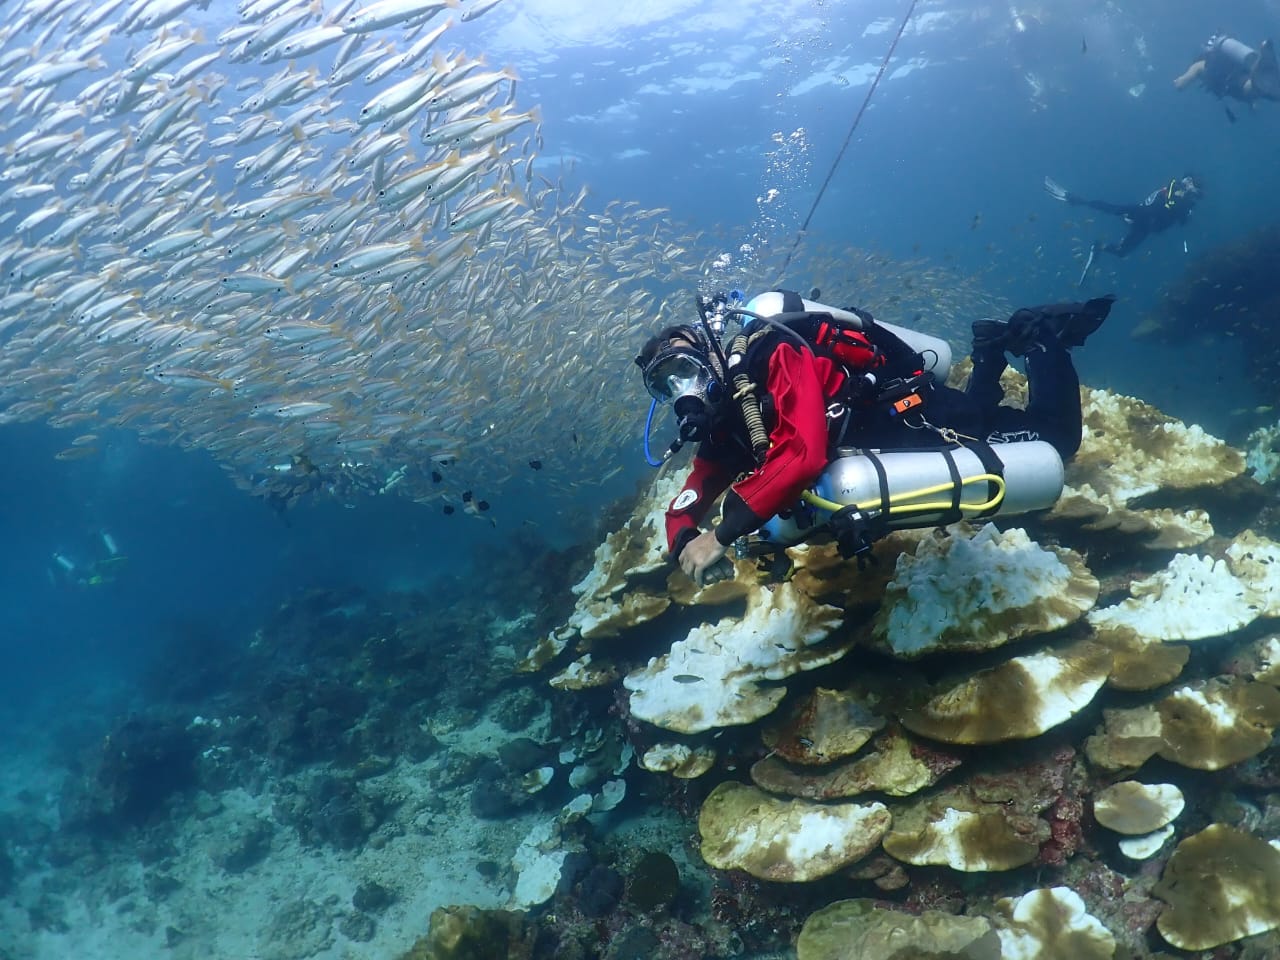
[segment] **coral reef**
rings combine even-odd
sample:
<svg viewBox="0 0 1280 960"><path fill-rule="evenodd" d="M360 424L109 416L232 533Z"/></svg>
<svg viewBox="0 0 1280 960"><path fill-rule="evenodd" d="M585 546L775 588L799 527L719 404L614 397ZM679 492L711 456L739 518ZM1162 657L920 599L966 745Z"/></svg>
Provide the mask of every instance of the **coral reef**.
<svg viewBox="0 0 1280 960"><path fill-rule="evenodd" d="M727 878L712 911L737 924L747 923L751 876L795 885L797 911L805 888L829 903L824 877L838 871L878 900L853 900L813 912L800 940L800 957L876 957L877 944L913 944L918 956L1154 957L1153 926L1162 906L1153 893L1172 839L1219 819L1208 798L1250 795L1234 828L1251 837L1257 828L1239 825L1273 779L1266 752L1280 718L1280 644L1255 632L1259 620L1280 615L1280 546L1250 526L1264 502L1240 451L1133 398L1084 388L1085 437L1058 506L1040 515L929 531L900 531L878 541L870 569L855 569L821 541L790 549L795 575L773 583L739 560L734 581L700 591L651 562L661 545L658 516L676 485L665 475L642 497L633 517L596 555L597 568L579 586L578 610L538 648L556 677L576 676L585 688L622 681L628 734L657 776L699 777L701 856ZM1152 761L1227 775L1214 790L1204 783L1114 782ZM1223 649L1253 629L1252 646L1219 663L1202 651ZM1271 928L1252 918L1215 947ZM1164 919L1157 930L1173 948L1187 941ZM1028 889L1030 868L1055 877L1051 885ZM952 877L986 875L990 892ZM968 924L949 928L945 920L962 910ZM743 786L736 774L747 763L754 786ZM1150 857L1126 877L1115 867Z"/></svg>
<svg viewBox="0 0 1280 960"><path fill-rule="evenodd" d="M1115 938L1097 919L1088 914L1084 901L1078 894L1065 886L1049 889L1038 889L1016 898L1006 898L996 902L996 922L1004 958L1034 957L1038 960L1112 960L1116 947Z"/></svg>
<svg viewBox="0 0 1280 960"><path fill-rule="evenodd" d="M491 603L441 607L436 595L314 591L293 598L242 648L228 653L226 676L214 684L170 661L175 697L115 723L62 788L57 829L6 824L0 872L32 930L59 931L74 922L74 904L26 879L41 864L95 874L106 850L127 851L129 871L114 872L93 906L125 917L156 946L188 953L209 934L183 865L193 855L220 885L247 883L285 858L364 865L389 848L450 850L460 823L472 824L478 844L456 865L492 893L488 908L422 906L420 870L361 869L331 891L292 888L266 904L247 954L284 959L341 950L375 954L397 929L394 955L432 924L406 958L526 957L530 960L701 960L785 949L794 936L802 959L925 956L1154 959L1162 949L1215 950L1213 960L1245 960L1280 945L1274 878L1280 822L1280 766L1273 743L1280 716L1280 643L1268 622L1280 615L1280 547L1247 514L1254 500L1237 451L1130 399L1086 390L1088 430L1062 505L1044 514L883 537L862 570L821 541L791 550L795 575L781 583L738 559L735 579L698 591L664 559L660 515L679 478L665 472L590 554L554 555L560 571L582 571L572 591L540 565L502 559L537 609L492 594ZM670 834L628 833L632 821L660 813ZM1183 446L1185 468L1161 475L1162 459ZM1195 910L1219 903L1219 923L1200 924ZM200 831L194 844L175 829L183 817Z"/></svg>
<svg viewBox="0 0 1280 960"><path fill-rule="evenodd" d="M1259 682L1231 678L1202 681L1177 688L1159 701L1136 708L1106 710L1104 728L1085 743L1090 760L1104 770L1136 769L1154 755L1200 770L1219 770L1255 756L1270 746L1273 729L1280 724L1280 689Z"/></svg>
<svg viewBox="0 0 1280 960"><path fill-rule="evenodd" d="M1111 665L1111 655L1097 644L1084 641L1066 647L1013 658L1001 664L940 685L941 690L924 689L925 702L902 709L900 720L908 730L948 743L978 744L1033 737L1061 724L1087 706L1106 681Z"/></svg>
<svg viewBox="0 0 1280 960"><path fill-rule="evenodd" d="M703 856L710 865L723 869L740 869L766 880L800 882L824 876L864 857L879 844L889 827L890 816L883 804L816 804L798 800L779 800L756 788L731 782L720 783L703 804L699 819Z"/></svg>
<svg viewBox="0 0 1280 960"><path fill-rule="evenodd" d="M773 591L755 590L749 595L746 613L692 630L686 638L673 643L669 652L624 678L624 685L631 693L631 713L638 718L679 733L696 733L719 727L750 723L772 712L785 696L785 690L770 683L803 671L815 669L843 656L848 645L827 648L818 646L841 621L839 609L816 602L785 583Z"/></svg>
<svg viewBox="0 0 1280 960"><path fill-rule="evenodd" d="M1119 833L1129 835L1148 834L1161 829L1175 820L1186 806L1182 792L1174 784L1145 784L1135 781L1123 781L1100 790L1094 795L1093 808L1094 817L1101 825Z"/></svg>
<svg viewBox="0 0 1280 960"><path fill-rule="evenodd" d="M900 554L893 578L886 588L872 634L897 657L909 658L940 651L977 651L997 647L1022 636L1049 632L1070 625L1092 608L1098 597L1098 583L1075 552L1060 548L1044 548L1030 540L1025 531L1015 528L1003 533L990 523L973 533L967 525L957 526L957 535L925 537L914 552Z"/></svg>
<svg viewBox="0 0 1280 960"><path fill-rule="evenodd" d="M417 942L400 960L490 960L499 956L511 960L526 960L531 957L536 934L522 913L501 910L487 910L466 906L440 908L431 915L428 934Z"/></svg>
<svg viewBox="0 0 1280 960"><path fill-rule="evenodd" d="M798 701L787 717L767 724L762 730L762 741L773 755L792 763L811 765L823 765L857 753L886 723L884 718L875 714L854 691L831 690L820 687Z"/></svg>
<svg viewBox="0 0 1280 960"><path fill-rule="evenodd" d="M808 766L797 769L773 754L758 761L751 767L752 780L760 787L774 793L810 799L837 799L875 791L896 797L907 796L935 783L961 763L959 758L937 752L920 750L897 726L875 741L872 751L863 756L818 767Z"/></svg>
<svg viewBox="0 0 1280 960"><path fill-rule="evenodd" d="M1280 927L1280 849L1243 831L1223 824L1214 824L1178 844L1153 892L1168 904L1156 921L1162 936L1171 944L1183 950L1205 950Z"/></svg>
<svg viewBox="0 0 1280 960"><path fill-rule="evenodd" d="M1000 960L1000 939L988 920L980 917L960 917L939 911L926 911L917 916L886 910L872 900L846 900L834 903L813 914L806 922L797 942L797 960L898 960L903 957L949 957L958 960Z"/></svg>
<svg viewBox="0 0 1280 960"><path fill-rule="evenodd" d="M170 797L192 790L196 786L200 739L173 715L128 717L108 734L86 760L84 774L66 785L61 802L64 821L99 832L112 832L142 825L161 813Z"/></svg>

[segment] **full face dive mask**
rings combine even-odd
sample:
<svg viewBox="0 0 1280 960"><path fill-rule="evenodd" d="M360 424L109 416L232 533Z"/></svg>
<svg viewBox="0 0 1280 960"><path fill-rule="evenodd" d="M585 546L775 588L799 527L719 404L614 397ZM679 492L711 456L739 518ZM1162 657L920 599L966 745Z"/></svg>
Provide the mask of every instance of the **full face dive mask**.
<svg viewBox="0 0 1280 960"><path fill-rule="evenodd" d="M709 438L719 405L725 394L723 386L708 360L698 352L688 347L673 347L659 353L645 368L643 376L646 389L660 403L672 402L680 437L683 442L698 442Z"/></svg>

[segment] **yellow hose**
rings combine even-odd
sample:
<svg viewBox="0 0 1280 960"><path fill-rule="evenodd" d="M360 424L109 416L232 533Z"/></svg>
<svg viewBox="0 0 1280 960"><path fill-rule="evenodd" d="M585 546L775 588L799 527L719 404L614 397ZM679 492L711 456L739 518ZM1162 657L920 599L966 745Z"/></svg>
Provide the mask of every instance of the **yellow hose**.
<svg viewBox="0 0 1280 960"><path fill-rule="evenodd" d="M982 503L959 503L959 509L981 512L994 508L1003 500L1006 487L1004 479L994 474L986 473L960 479L961 487L980 482L995 483L997 490L993 497ZM880 510L881 498L853 504L841 504L821 497L812 491L805 491L800 497L813 506L833 513L851 507L859 511ZM952 502L948 500L911 504L890 505L887 512L891 515L909 513L925 513L952 510ZM919 497L954 489L955 483L947 482L897 494L894 499Z"/></svg>

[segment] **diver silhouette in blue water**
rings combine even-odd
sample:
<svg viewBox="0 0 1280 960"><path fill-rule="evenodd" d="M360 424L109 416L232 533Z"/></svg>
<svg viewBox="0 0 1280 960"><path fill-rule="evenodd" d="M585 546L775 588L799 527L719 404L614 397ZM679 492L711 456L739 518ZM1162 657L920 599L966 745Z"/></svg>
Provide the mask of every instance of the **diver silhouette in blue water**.
<svg viewBox="0 0 1280 960"><path fill-rule="evenodd" d="M1091 247L1078 282L1083 285L1094 263L1097 252L1104 252L1125 258L1149 236L1186 223L1193 209L1204 193L1203 180L1190 175L1174 178L1154 190L1140 202L1121 204L1087 199L1069 191L1048 176L1044 181L1045 190L1054 199L1072 206L1082 206L1104 213L1121 217L1128 226L1127 232L1118 243L1095 242Z"/></svg>
<svg viewBox="0 0 1280 960"><path fill-rule="evenodd" d="M108 531L102 529L93 538L93 546L84 551L95 555L90 559L75 559L69 550L55 550L51 556L49 569L50 579L55 585L81 587L92 587L114 583L127 562L127 557L121 553L115 537Z"/></svg>
<svg viewBox="0 0 1280 960"><path fill-rule="evenodd" d="M1272 41L1265 39L1257 50L1233 38L1220 34L1209 37L1201 54L1173 83L1179 91L1198 81L1211 93L1221 99L1228 98L1252 105L1260 99L1280 100L1280 68ZM1228 116L1234 123L1235 117L1228 108Z"/></svg>

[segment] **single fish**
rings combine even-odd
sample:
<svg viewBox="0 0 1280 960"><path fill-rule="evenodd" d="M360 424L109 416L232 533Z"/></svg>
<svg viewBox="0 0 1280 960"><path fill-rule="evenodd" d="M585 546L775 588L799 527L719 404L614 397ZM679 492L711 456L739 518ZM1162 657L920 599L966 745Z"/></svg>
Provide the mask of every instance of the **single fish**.
<svg viewBox="0 0 1280 960"><path fill-rule="evenodd" d="M342 21L342 27L349 32L365 33L397 24L425 19L441 10L458 6L458 0L377 0L379 1L361 8L346 16Z"/></svg>

